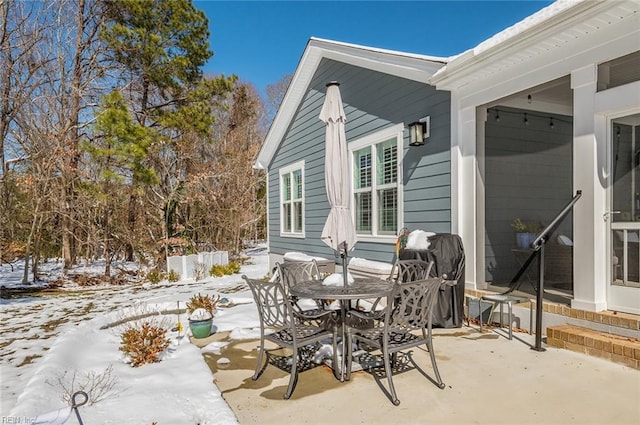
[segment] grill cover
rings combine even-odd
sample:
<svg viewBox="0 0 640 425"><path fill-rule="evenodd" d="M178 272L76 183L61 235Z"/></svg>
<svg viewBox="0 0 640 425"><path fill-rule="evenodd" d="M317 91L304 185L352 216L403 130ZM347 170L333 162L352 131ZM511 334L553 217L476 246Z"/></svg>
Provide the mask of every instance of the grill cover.
<svg viewBox="0 0 640 425"><path fill-rule="evenodd" d="M434 261L434 265L431 270L430 277L441 277L450 282L455 282L454 286L443 284L440 289L437 303L434 309L433 327L454 328L461 327L464 319L465 263L465 256L461 238L454 234L437 234L428 238L429 246L426 250L419 250L405 249L400 252L400 259L418 259L426 261Z"/></svg>

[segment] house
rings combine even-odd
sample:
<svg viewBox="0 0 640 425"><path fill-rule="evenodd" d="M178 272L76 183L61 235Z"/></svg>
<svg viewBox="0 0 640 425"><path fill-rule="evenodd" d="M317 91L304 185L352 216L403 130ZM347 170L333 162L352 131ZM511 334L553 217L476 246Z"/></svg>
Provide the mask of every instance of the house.
<svg viewBox="0 0 640 425"><path fill-rule="evenodd" d="M377 261L392 262L397 233L402 227L460 235L466 251L466 288L477 290L508 281L519 267L512 224L513 219L548 224L580 190L582 195L555 234L563 238L549 241L550 260L562 258L568 273L556 289L570 291L570 307L588 312L610 310L640 315L640 1L558 1L456 57L442 58L385 50L314 38L309 41L282 104L256 161L268 174L268 242L272 262L280 260L286 251L300 251L334 260L334 253L319 239L329 208L324 186L324 126L318 117L328 81L339 81L346 114L346 135L352 160L350 174L358 242L351 255ZM428 119L429 136L423 146L409 146L408 124Z"/></svg>

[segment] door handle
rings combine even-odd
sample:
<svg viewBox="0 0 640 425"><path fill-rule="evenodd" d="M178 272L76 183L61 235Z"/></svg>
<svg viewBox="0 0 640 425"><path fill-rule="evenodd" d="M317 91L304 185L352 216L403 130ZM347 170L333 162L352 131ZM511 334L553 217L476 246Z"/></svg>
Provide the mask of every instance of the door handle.
<svg viewBox="0 0 640 425"><path fill-rule="evenodd" d="M608 221L609 217L612 215L616 214L620 214L622 212L620 211L608 211L603 214L603 218L605 222Z"/></svg>

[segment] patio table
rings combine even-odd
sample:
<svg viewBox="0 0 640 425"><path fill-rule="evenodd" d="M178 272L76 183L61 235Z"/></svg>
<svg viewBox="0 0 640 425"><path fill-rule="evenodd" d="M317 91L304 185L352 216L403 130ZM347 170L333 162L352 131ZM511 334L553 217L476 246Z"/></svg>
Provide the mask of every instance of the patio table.
<svg viewBox="0 0 640 425"><path fill-rule="evenodd" d="M307 281L294 285L290 288L290 293L295 296L301 298L309 298L317 300L339 300L341 308L341 320L345 318L347 309L350 308L351 301L363 299L377 299L387 297L392 293L393 287L393 282L387 280L376 278L356 278L353 284L346 286L342 286L324 285L322 280L313 280ZM343 354L340 358L340 380L344 382L346 359L352 353L346 353L346 341L344 324L341 321L342 342L341 340Z"/></svg>

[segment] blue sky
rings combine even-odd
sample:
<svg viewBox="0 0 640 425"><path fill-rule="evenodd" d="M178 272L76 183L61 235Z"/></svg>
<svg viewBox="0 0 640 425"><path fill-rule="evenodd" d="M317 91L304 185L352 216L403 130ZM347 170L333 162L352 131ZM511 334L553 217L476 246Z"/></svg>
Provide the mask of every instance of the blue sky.
<svg viewBox="0 0 640 425"><path fill-rule="evenodd" d="M263 93L266 86L277 81L284 75L294 71L310 37L316 37L356 44L428 55L445 57L461 53L552 3L548 1L324 1L231 1L194 0L195 6L205 12L209 20L211 48L215 53L203 70L208 74L237 74L243 81L252 83Z"/></svg>

